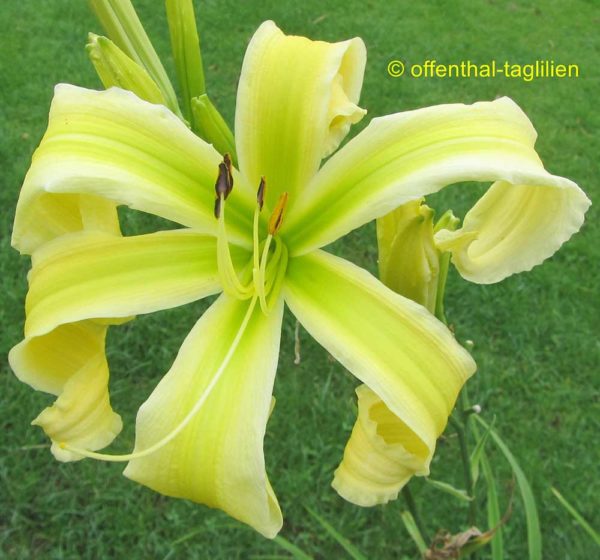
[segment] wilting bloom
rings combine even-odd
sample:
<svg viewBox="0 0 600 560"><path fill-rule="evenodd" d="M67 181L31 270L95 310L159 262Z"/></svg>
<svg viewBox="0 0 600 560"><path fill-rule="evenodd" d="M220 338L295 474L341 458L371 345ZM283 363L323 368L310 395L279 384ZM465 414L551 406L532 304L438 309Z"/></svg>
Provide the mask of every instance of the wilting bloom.
<svg viewBox="0 0 600 560"><path fill-rule="evenodd" d="M530 267L552 254L581 225L588 200L573 182L546 173L534 150L535 132L523 112L509 99L471 105L448 105L387 116L376 120L321 167L321 160L332 153L364 111L357 106L367 53L360 38L333 44L286 36L270 21L255 33L244 60L237 96L235 139L239 169L193 133L169 110L115 88L100 93L63 84L57 87L46 132L24 183L12 235L15 248L32 255L24 341L11 351L10 362L18 377L36 388L58 395L57 401L35 420L51 438L54 455L61 460L112 457L92 452L109 444L122 426L109 404L104 340L107 328L135 315L184 304L223 291L186 338L169 372L138 411L134 453L112 459L130 460L124 475L164 494L191 499L225 511L271 538L283 524L280 509L265 472L263 438L271 408L284 302L318 342L373 391L408 428L407 445L429 458L462 385L476 367L448 330L423 307L393 292L365 270L320 249L348 232L406 202L464 180L496 181L457 234L463 270L487 280ZM121 238L114 208L120 204L180 223L183 229Z"/></svg>

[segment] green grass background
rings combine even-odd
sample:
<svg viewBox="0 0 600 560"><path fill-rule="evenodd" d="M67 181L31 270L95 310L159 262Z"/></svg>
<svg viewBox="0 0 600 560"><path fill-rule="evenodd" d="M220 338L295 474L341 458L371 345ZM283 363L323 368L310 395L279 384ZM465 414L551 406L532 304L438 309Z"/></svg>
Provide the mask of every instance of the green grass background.
<svg viewBox="0 0 600 560"><path fill-rule="evenodd" d="M286 551L220 512L160 496L120 476L122 465L87 461L63 465L53 460L42 431L28 424L52 399L16 381L6 363L6 352L21 339L28 260L10 248L10 231L20 185L45 127L54 83L67 82L93 88L101 87L83 51L87 31L101 32L84 2L7 0L0 4L1 289L0 466L0 558L286 558ZM509 94L527 113L539 132L538 150L549 171L576 180L593 200L598 193L599 115L596 106L599 97L600 13L597 1L401 1L379 0L246 2L206 0L196 2L210 94L231 121L234 111L236 86L245 47L255 28L265 19L273 19L287 32L333 41L359 35L366 41L369 57L361 104L374 116L445 102L472 102ZM543 266L492 286L469 285L452 272L449 280L447 310L460 338L473 338L479 372L469 383L470 393L509 444L531 481L541 514L545 559L584 559L597 557L598 550L549 493L554 484L596 528L600 523L598 431L600 422L598 402L600 237L597 206L590 209L584 229ZM302 331L302 364L293 365L293 320L287 316L276 388L277 406L269 424L265 445L269 474L285 514L284 536L317 558L345 558L345 554L304 509L308 505L331 522L370 558L412 558L417 555L400 521L401 501L366 510L344 502L329 486L355 418L354 379ZM206 304L202 303L151 315L111 331L109 347L114 405L126 421L120 449L132 447L135 411L170 365L181 342ZM432 57L441 62L507 60L522 63L543 59L580 64L579 79L550 79L527 82L504 79L392 79L386 75L386 64L392 57L416 64ZM430 531L465 529L465 506L418 480L411 484ZM158 51L173 71L162 1L139 0L134 2ZM375 271L374 226L370 224L338 243L335 249L357 263ZM441 440L431 476L461 485L456 439L450 434ZM507 558L526 558L524 513L518 499L506 531ZM483 188L462 184L434 197L432 204L464 212ZM492 453L503 505L507 502L510 474L500 455ZM149 217L124 216L126 232L149 231L158 224Z"/></svg>

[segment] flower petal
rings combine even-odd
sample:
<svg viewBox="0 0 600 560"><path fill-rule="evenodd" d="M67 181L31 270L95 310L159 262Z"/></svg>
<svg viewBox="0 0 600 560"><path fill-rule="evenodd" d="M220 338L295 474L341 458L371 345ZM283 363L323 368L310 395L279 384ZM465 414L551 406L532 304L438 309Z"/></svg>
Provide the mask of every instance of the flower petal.
<svg viewBox="0 0 600 560"><path fill-rule="evenodd" d="M332 485L341 496L354 504L366 507L384 503L397 498L399 492L414 474L424 475L428 474L432 453L408 426L392 413L379 397L364 384L355 389L358 397L358 417L344 452L344 458L335 473Z"/></svg>
<svg viewBox="0 0 600 560"><path fill-rule="evenodd" d="M359 38L333 44L301 37L284 35L272 21L266 21L256 32L247 49L238 88L235 129L237 152L240 169L250 184L258 186L261 176L265 176L267 181L267 203L272 209L281 192L286 191L290 194L290 204L294 203L298 195L318 169L322 159L334 151L349 131L351 124L358 122L366 112L356 106L360 93L366 60L366 48Z"/></svg>
<svg viewBox="0 0 600 560"><path fill-rule="evenodd" d="M528 185L514 185L504 181L495 182L479 201L467 212L461 228L453 232L442 230L436 234L435 239L438 249L452 252L452 262L465 279L482 284L495 283L516 272L527 271L551 256L575 233L581 228L585 212L591 203L579 188L569 180L552 177L545 183L540 179L535 187Z"/></svg>
<svg viewBox="0 0 600 560"><path fill-rule="evenodd" d="M47 334L26 338L9 352L9 363L18 378L32 387L59 396L53 405L46 408L32 423L41 426L53 442L51 449L56 458L62 461L76 460L81 458L61 448L58 443L65 442L76 447L97 450L111 443L121 430L122 423L119 415L113 412L109 402L108 387L109 373L104 351L105 336L107 328L91 321L84 321L59 326Z"/></svg>
<svg viewBox="0 0 600 560"><path fill-rule="evenodd" d="M82 232L64 236L47 244L35 253L29 279L30 286L26 301L27 318L25 328L26 336L42 335L62 324L87 319L122 317L164 309L188 303L219 291L220 287L217 266L215 238L186 230L175 230L122 238L91 232ZM233 262L240 266L251 257L243 248L232 247Z"/></svg>
<svg viewBox="0 0 600 560"><path fill-rule="evenodd" d="M448 329L421 306L393 292L366 271L344 260L321 251L290 259L284 289L286 303L312 336L352 373L375 392L396 416L411 429L431 457L438 435L443 431L460 389L466 380L476 369L471 357L456 341Z"/></svg>
<svg viewBox="0 0 600 560"><path fill-rule="evenodd" d="M166 495L185 498L214 507L222 509L235 518L250 525L267 537L274 537L282 526L281 512L266 475L263 453L263 440L271 406L271 395L278 357L283 304L282 299L267 317L262 314L259 306L255 305L249 322L219 380L193 420L170 442L150 455L130 461L124 474L128 477ZM234 343L249 307L248 301L235 300L223 295L205 313L186 339L172 367L137 414L136 451L144 450L174 430L195 405L221 366Z"/></svg>
<svg viewBox="0 0 600 560"><path fill-rule="evenodd" d="M120 230L115 202L93 195L65 194L52 194L44 192L37 195L35 204L27 209L20 210L19 223L15 222L12 245L23 254L31 254L39 247L48 241L67 233L85 230L102 231L120 236ZM28 222L23 225L23 219Z"/></svg>
<svg viewBox="0 0 600 560"><path fill-rule="evenodd" d="M33 157L32 165L26 177L19 199L13 233L13 245L23 252L31 252L41 240L48 238L47 227L43 222L47 220L66 231L81 230L76 199L66 198L67 208L63 208L64 197L59 201L53 200L57 193L75 193L100 196L136 209L155 214L205 232L216 232L216 222L213 215L214 197L213 187L222 156L211 146L194 135L177 117L164 107L143 101L130 92L114 88L100 92L62 84L56 87L50 112L48 129ZM251 245L253 196L236 174L238 190L228 201L228 226L232 240Z"/></svg>
<svg viewBox="0 0 600 560"><path fill-rule="evenodd" d="M331 242L351 230L390 211L406 202L437 191L446 185L462 181L498 181L465 222L463 233L472 233L456 251L458 268L470 279L483 282L496 281L511 273L530 268L550 255L581 226L589 200L574 182L547 173L534 149L536 133L526 115L508 97L491 102L482 102L471 105L444 105L391 115L373 120L368 127L328 161L309 185L301 202L289 212L283 235L292 255L302 254ZM473 260L480 260L480 265L469 262L466 256L469 244L477 235L479 240L473 246ZM506 241L501 240L508 229L514 232ZM511 195L498 204L498 199L510 191ZM482 272L482 266L491 266L490 272ZM492 250L500 242L501 249ZM551 212L544 211L550 205Z"/></svg>

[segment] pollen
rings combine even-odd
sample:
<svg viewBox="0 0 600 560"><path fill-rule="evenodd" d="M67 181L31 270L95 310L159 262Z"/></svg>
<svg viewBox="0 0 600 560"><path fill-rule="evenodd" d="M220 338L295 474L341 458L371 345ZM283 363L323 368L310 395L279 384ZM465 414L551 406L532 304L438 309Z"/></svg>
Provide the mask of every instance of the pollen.
<svg viewBox="0 0 600 560"><path fill-rule="evenodd" d="M284 212L287 204L288 198L288 193L284 191L281 195L269 220L268 227L268 231L270 235L276 235L282 225L283 221Z"/></svg>

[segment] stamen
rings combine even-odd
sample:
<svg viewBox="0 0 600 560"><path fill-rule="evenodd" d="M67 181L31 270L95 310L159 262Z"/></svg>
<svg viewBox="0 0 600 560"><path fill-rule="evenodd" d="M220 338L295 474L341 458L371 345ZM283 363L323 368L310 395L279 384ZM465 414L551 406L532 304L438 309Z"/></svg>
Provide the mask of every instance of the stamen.
<svg viewBox="0 0 600 560"><path fill-rule="evenodd" d="M266 181L264 175L261 179L257 192L257 205L255 209L253 224L253 257L254 269L258 272L259 264L259 215L262 210L264 203L264 198L266 186Z"/></svg>
<svg viewBox="0 0 600 560"><path fill-rule="evenodd" d="M224 197L227 198L232 190L234 185L232 170L232 162L229 153L225 153L223 161L226 167L227 171L227 177L228 181L227 183L228 187Z"/></svg>
<svg viewBox="0 0 600 560"><path fill-rule="evenodd" d="M264 204L264 200L266 185L265 177L263 176L262 175L261 179L257 192L257 201L259 209L260 210L262 210Z"/></svg>
<svg viewBox="0 0 600 560"><path fill-rule="evenodd" d="M214 211L215 218L219 219L222 205L220 198L227 199L233 188L233 180L231 160L227 152L224 156L223 162L219 164L219 169L217 179L215 185L215 189L216 197Z"/></svg>
<svg viewBox="0 0 600 560"><path fill-rule="evenodd" d="M274 237L273 240L275 243L275 249L273 254L267 265L264 278L265 294L269 294L272 287L281 256L284 248L284 245L278 237Z"/></svg>
<svg viewBox="0 0 600 560"><path fill-rule="evenodd" d="M271 216L269 220L268 227L268 233L272 236L276 235L280 228L283 222L283 217L288 198L288 193L284 192L280 197Z"/></svg>
<svg viewBox="0 0 600 560"><path fill-rule="evenodd" d="M256 292L259 298L261 308L264 314L267 315L269 311L266 299L265 273L267 264L270 246L273 236L270 232L264 244L257 281L255 285Z"/></svg>
<svg viewBox="0 0 600 560"><path fill-rule="evenodd" d="M284 280L288 261L288 251L285 244L281 243L282 251L278 262L276 274L274 281L268 287L269 298L268 303L268 313L272 310L275 304L282 285Z"/></svg>
<svg viewBox="0 0 600 560"><path fill-rule="evenodd" d="M93 452L88 450L76 448L64 442L59 443L59 447L89 458L111 462L123 462L141 458L156 452L174 439L190 422L198 413L217 384L232 358L248 325L256 304L257 298L255 295L251 302L238 331L224 359L214 376L193 407L179 424L168 434L156 443L144 450L128 454L115 455Z"/></svg>
<svg viewBox="0 0 600 560"><path fill-rule="evenodd" d="M219 198L220 216L218 222L217 247L217 264L224 291L229 295L241 299L249 299L252 295L252 282L246 286L242 285L239 279L233 263L230 251L225 222L225 196L223 193Z"/></svg>

